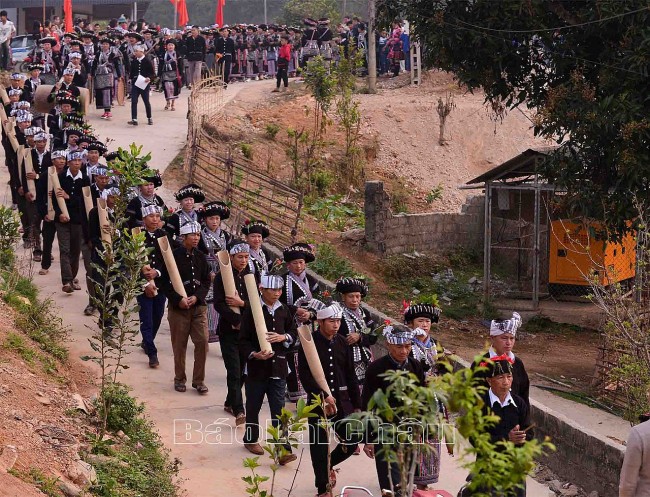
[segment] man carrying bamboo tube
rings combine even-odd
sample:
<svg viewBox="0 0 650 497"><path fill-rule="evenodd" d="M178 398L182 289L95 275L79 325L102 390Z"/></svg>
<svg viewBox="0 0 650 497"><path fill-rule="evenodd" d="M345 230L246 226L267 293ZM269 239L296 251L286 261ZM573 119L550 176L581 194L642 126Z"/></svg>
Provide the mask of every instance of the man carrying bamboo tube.
<svg viewBox="0 0 650 497"><path fill-rule="evenodd" d="M169 301L168 314L175 368L174 389L179 392L186 392L186 376L185 367L188 338L194 343L194 360L192 386L201 395L208 394L208 388L204 383L208 347L207 310L205 299L210 287L210 269L204 254L197 249L200 240L201 226L198 222L192 221L181 226L180 233L182 244L172 252L178 273L187 297L180 295L174 288L169 276L170 268L166 267L166 274L161 278L163 290Z"/></svg>
<svg viewBox="0 0 650 497"><path fill-rule="evenodd" d="M85 223L86 213L83 198L82 187L88 186L88 178L81 170L83 154L79 152L68 153L67 167L58 177L61 188L54 190L52 201L55 210L56 230L59 245L62 286L63 293L71 293L75 290L81 290L77 277L81 252L81 245L84 237L82 225ZM69 215L63 214L56 197L64 199Z"/></svg>
<svg viewBox="0 0 650 497"><path fill-rule="evenodd" d="M215 276L213 289L214 301L214 306L220 317L218 328L219 341L227 374L227 394L224 404L224 409L235 417L237 426L243 424L246 420L242 392L242 363L240 359L239 348L240 334L242 315L249 305L249 300L244 278L246 274L252 273L249 263L249 245L239 240L232 240L228 247L236 295L227 297L225 290L222 271Z"/></svg>
<svg viewBox="0 0 650 497"><path fill-rule="evenodd" d="M274 275L263 275L260 282L261 300L261 310L266 327L266 340L270 343L271 351L262 351L255 322L252 298L257 298L250 294L251 306L243 312L240 336L240 350L242 359L246 361L245 373L246 405L246 429L244 437L245 449L256 455L263 455L264 451L258 442L260 434L259 415L265 395L268 399L273 425L277 426L279 422L278 418L285 404L286 380L289 371L287 357L287 353L296 342L297 335L294 311L280 301L284 282L282 277ZM291 453L291 448L288 444L285 448L287 452L280 458L279 465L284 465L296 459L295 455Z"/></svg>
<svg viewBox="0 0 650 497"><path fill-rule="evenodd" d="M161 276L164 270L164 263L157 238L168 236L165 230L160 229L161 216L163 211L161 206L149 205L141 209L142 219L144 223L145 241L145 246L151 250L148 256L148 264L144 266L141 272L143 279L143 293L137 297L139 307L140 329L142 340L141 346L149 359L149 367L154 368L160 366L157 354L157 349L154 342L164 314L166 299L165 294L158 289L162 286Z"/></svg>
<svg viewBox="0 0 650 497"><path fill-rule="evenodd" d="M343 310L337 302L317 311L318 329L311 333L324 378L329 388L329 392L325 391L316 379L308 361L304 344L298 351L298 370L300 379L310 402L316 396L321 398L326 412L319 408L313 411L318 417L309 418L309 439L312 464L318 496L329 496L328 492L336 483L335 472L331 469L352 456L362 438L360 433L355 433L345 418L354 412L360 412L361 404L360 391L354 365L353 353L344 336L338 334L342 318ZM329 455L328 431L323 424L323 418L326 414L328 422L332 422L335 431L341 441Z"/></svg>

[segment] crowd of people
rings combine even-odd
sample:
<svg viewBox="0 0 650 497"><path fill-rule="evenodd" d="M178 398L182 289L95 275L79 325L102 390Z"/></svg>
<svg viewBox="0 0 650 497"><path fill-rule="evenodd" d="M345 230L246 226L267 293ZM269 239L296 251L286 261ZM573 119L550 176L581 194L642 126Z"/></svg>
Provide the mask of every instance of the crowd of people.
<svg viewBox="0 0 650 497"><path fill-rule="evenodd" d="M228 233L224 226L230 215L230 207L222 201L208 201L200 186L191 183L176 191L177 210L170 209L155 191L163 182L155 171L131 190L126 210L127 226L144 232L149 259L141 272L143 293L138 297L141 345L152 370L161 364L155 340L166 311L169 324L174 361L174 391L187 391L186 354L190 339L195 349L190 385L202 396L210 392L205 380L209 343L219 343L228 379L224 408L233 417L236 426L245 425L244 447L253 454L261 455L259 416L265 397L275 425L285 403L320 396L323 405L316 412L332 421L342 442L330 453L324 428L310 418L309 442L317 496L324 496L336 482L336 466L360 452L359 444L365 441L364 454L375 459L379 484L382 490L399 481L397 465L387 461L381 442L345 433L345 420L354 413L367 409L374 391L387 388L386 370L411 371L422 385L439 373L444 355L433 326L440 318L440 308L419 302L405 306L402 325L376 324L362 304L369 290L363 278L341 278L335 283L339 301L332 301L306 269L316 256L313 245L299 242L285 248L279 261L264 246L272 231L263 221L253 220ZM137 99L142 96L152 125L148 88L159 83L171 111L182 83L180 59L187 60L187 85L198 81L209 46L197 27L184 34L142 27L141 32L127 30L126 20L118 19L110 32L42 36L27 75L14 73L4 98L2 140L13 200L20 213L24 245L40 265L39 275L47 275L52 265L54 239L58 240L61 286L65 294L82 291L80 261L84 263L88 303L83 314L95 315L93 263L100 264L105 242L98 204L107 210L110 220L119 193L111 167L117 156L93 135L85 120L81 90L92 75L97 106L108 119L118 91L117 79L126 78L131 84L132 104L137 111ZM327 43L342 43L343 36L322 35L330 29L328 20L310 23L304 32L272 26L222 28L214 41L215 64L224 64L224 74L266 77L294 71L310 57L327 51ZM528 378L522 361L511 352L521 320L516 312L510 320L491 322L492 347L479 365L487 369L485 403L502 418L491 430L492 439L523 443L532 436L528 408ZM421 489L439 481L442 439L435 433L425 440L434 449L423 454L418 463L416 483ZM300 341L298 327L309 326L319 365L316 370ZM362 39L366 27L352 19L345 26L348 42ZM38 87L51 83L45 99L52 107L48 114L36 112ZM234 287L227 286L218 254L229 258ZM158 239L166 239L173 251L174 270L165 261ZM258 302L267 332L261 340L253 302ZM388 354L377 358L373 347L383 334ZM282 466L297 459L287 444L279 461ZM279 38L279 59L269 55L276 47L267 40ZM287 36L300 36L299 49L287 40ZM442 401L431 407L446 415ZM84 188L90 188L91 204L84 197ZM241 60L238 49L254 55ZM391 35L396 41L401 35L396 26ZM246 280L254 278L252 291ZM175 273L183 288L175 284ZM130 124L137 125L137 113Z"/></svg>

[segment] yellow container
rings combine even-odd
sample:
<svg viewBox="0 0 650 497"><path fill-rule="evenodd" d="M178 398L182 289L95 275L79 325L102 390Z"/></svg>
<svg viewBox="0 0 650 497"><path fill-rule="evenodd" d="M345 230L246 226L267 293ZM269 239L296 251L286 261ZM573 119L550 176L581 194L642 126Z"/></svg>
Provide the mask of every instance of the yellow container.
<svg viewBox="0 0 650 497"><path fill-rule="evenodd" d="M551 222L552 230L550 237L549 272L549 284L589 286L588 278L596 277L600 284L606 286L619 282L634 278L636 267L636 241L633 233L626 234L621 243L614 243L597 240L589 234L588 229L585 225L581 225L564 220L559 220Z"/></svg>

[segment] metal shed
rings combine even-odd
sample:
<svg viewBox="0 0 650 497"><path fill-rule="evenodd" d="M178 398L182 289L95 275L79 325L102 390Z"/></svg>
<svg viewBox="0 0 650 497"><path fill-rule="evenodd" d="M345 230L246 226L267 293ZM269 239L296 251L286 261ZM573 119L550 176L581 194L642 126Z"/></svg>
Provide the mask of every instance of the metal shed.
<svg viewBox="0 0 650 497"><path fill-rule="evenodd" d="M500 285L512 296L530 298L534 311L538 308L544 279L547 275L542 266L548 263L548 212L545 211L556 188L540 178L540 166L558 147L539 147L529 149L461 186L462 189L482 188L485 192L484 267L483 288L485 300L490 301L497 294L496 287Z"/></svg>

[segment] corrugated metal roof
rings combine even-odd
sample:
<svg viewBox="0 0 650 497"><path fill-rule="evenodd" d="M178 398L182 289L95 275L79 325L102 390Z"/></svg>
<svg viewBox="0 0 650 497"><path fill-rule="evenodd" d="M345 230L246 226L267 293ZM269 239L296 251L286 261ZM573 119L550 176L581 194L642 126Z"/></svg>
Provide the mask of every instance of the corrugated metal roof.
<svg viewBox="0 0 650 497"><path fill-rule="evenodd" d="M0 8L18 8L41 7L43 6L43 0L0 0ZM134 0L73 0L73 9L75 5L130 5L134 3ZM59 7L63 4L61 0L45 0L45 5L48 7Z"/></svg>
<svg viewBox="0 0 650 497"><path fill-rule="evenodd" d="M467 182L467 185L482 183L526 176L535 173L538 159L544 158L553 152L559 147L551 146L546 147L538 147L529 149L498 166L475 178Z"/></svg>

